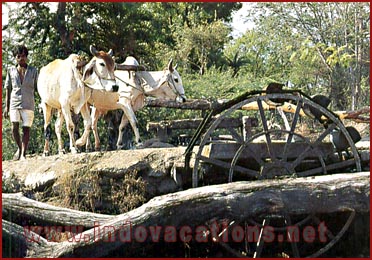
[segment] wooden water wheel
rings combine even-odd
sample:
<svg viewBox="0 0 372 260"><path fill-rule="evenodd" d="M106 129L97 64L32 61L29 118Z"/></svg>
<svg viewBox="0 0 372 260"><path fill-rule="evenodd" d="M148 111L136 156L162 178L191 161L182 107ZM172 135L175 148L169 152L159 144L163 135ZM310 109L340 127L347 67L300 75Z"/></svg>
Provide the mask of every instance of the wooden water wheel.
<svg viewBox="0 0 372 260"><path fill-rule="evenodd" d="M354 143L361 138L355 131L344 126L336 114L326 108L329 102L322 102L321 97L312 98L299 91L290 91L283 90L275 92L257 91L248 92L212 110L204 119L197 130L186 151L186 165L192 172L192 187L238 181L255 181L264 179L291 178L331 174L341 172L361 172L361 161ZM309 215L287 215L285 205L276 212L259 216L233 224L248 227L250 223L259 230L259 236L252 240L247 239L239 244L223 244L223 247L236 256L247 257L316 257L322 255L338 241L346 231L354 218L355 214L354 209L346 209L337 217L338 221L334 224L328 217L327 222L330 226L324 234L324 241L321 242L319 226L325 217L316 213ZM254 128L239 130L228 128L221 129L219 125L224 119L237 117L237 115L257 119ZM293 227L300 233L307 229L318 230L317 239L310 243L305 243L292 238L293 234L288 231L288 227ZM265 240L265 233L269 229L276 236L276 240L269 243ZM267 244L270 249L265 251Z"/></svg>

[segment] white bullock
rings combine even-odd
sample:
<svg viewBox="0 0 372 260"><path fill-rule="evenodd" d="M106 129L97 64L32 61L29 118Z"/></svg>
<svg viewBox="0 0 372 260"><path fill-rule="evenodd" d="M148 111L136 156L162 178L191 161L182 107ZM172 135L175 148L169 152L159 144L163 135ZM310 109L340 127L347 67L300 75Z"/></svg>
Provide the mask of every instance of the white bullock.
<svg viewBox="0 0 372 260"><path fill-rule="evenodd" d="M119 133L117 143L117 149L122 149L122 134L125 126L130 123L135 135L135 141L136 145L141 144L140 135L137 126L137 120L135 114L136 111L144 107L145 103L145 96L152 96L159 99L176 100L183 103L186 99L181 77L176 69L177 66L173 67L171 59L166 69L162 71L133 71L115 70L115 74L119 88L118 93L112 93L93 90L92 94L88 102L93 105L92 112L92 128L95 139L95 150L100 150L100 142L97 127L97 123L100 115L106 114L109 110L114 110L121 109L124 111L119 128ZM132 57L128 57L133 63L138 65L138 62Z"/></svg>
<svg viewBox="0 0 372 260"><path fill-rule="evenodd" d="M41 98L41 108L43 109L45 138L44 155L49 155L49 139L51 134L50 123L53 108L58 110L58 116L55 125L55 131L57 136L59 153L63 153L63 145L61 135L61 130L64 118L66 121L66 125L70 140L70 149L72 153L76 153L77 149L74 136L74 130L75 126L72 120L71 111L77 114L81 112L84 122L85 128L91 129L91 119L88 107L86 103L90 96L92 89L98 89L101 91L117 91L118 87L116 83L114 72L115 64L112 58L112 49L107 53L102 51L98 51L92 46L90 46L90 51L94 57L87 64L81 61L79 56L73 53L65 60L58 59L41 68L38 80L38 92ZM87 139L87 136L82 136L82 140ZM83 73L79 72L82 67Z"/></svg>

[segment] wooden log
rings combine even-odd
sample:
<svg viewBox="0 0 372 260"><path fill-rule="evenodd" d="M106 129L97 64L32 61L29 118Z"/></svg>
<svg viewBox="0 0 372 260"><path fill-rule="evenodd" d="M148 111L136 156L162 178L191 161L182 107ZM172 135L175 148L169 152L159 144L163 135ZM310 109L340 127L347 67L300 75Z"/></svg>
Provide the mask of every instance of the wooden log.
<svg viewBox="0 0 372 260"><path fill-rule="evenodd" d="M203 119L199 118L200 119L186 119L174 120L155 122L149 122L147 125L147 131L152 131L160 129L160 128L165 129L195 129L199 126ZM224 118L218 126L218 128L237 128L242 127L243 123L241 118Z"/></svg>
<svg viewBox="0 0 372 260"><path fill-rule="evenodd" d="M284 112L291 113L295 113L297 106L288 102L284 102L283 105L280 106ZM242 110L256 110L254 111L260 110L256 101L255 101L247 104L242 107ZM272 103L270 103L262 102L262 106L264 110L274 110L278 107ZM303 109L300 109L299 115L303 117L306 116L305 111L304 113Z"/></svg>
<svg viewBox="0 0 372 260"><path fill-rule="evenodd" d="M162 107L180 109L201 110L209 110L214 108L219 102L224 102L222 101L216 101L214 102L203 99L190 99L185 102L181 103L175 101L167 100L151 99L147 99L146 102L146 106L151 107Z"/></svg>
<svg viewBox="0 0 372 260"><path fill-rule="evenodd" d="M368 107L355 111L335 111L334 113L341 119L349 119L357 122L364 123L368 123L370 120L370 118L361 116L361 114L365 114L370 112L369 107ZM288 102L284 102L283 105L280 106L284 112L291 113L295 113L297 106ZM259 110L257 102L250 102L242 107L243 110ZM262 105L264 110L274 110L278 107L277 106L263 102ZM302 118L307 116L303 110L304 109L300 109L299 114ZM326 119L323 115L321 119Z"/></svg>
<svg viewBox="0 0 372 260"><path fill-rule="evenodd" d="M146 71L146 67L145 67L142 65L137 66L133 65L116 64L116 70L120 70L133 71Z"/></svg>
<svg viewBox="0 0 372 260"><path fill-rule="evenodd" d="M366 213L370 212L370 172L352 173L300 178L291 178L276 180L268 180L249 182L238 182L191 189L154 198L147 203L136 209L118 216L111 220L75 236L71 241L62 242L57 244L50 242L27 251L26 257L100 257L111 256L115 251L115 256L136 256L137 250L141 250L145 247L151 245L149 238L142 240L143 236L138 235L146 231L150 233L151 228L160 227L160 240L167 235L165 227L174 227L173 231L178 232L180 227L189 226L191 230L195 232L195 228L217 219L225 219L240 222L258 216L268 216L274 214L287 214L291 215L321 213L326 214L353 210L357 212ZM23 231L18 230L18 236L23 236ZM175 234L175 240L179 239L179 234Z"/></svg>
<svg viewBox="0 0 372 260"><path fill-rule="evenodd" d="M363 114L369 114L370 112L370 107L366 107L355 111L339 111L335 112L340 118L341 119L349 119L353 120L357 122L364 123L369 123L370 121L370 117L364 117L360 115Z"/></svg>
<svg viewBox="0 0 372 260"><path fill-rule="evenodd" d="M153 99L147 99L146 103L148 107L160 107L180 109L201 110L210 110L215 108L219 105L227 102L227 100L220 100L212 101L201 99L191 99L183 103L179 103L175 101ZM370 118L368 117L361 116L361 114L366 114L370 112L370 107L366 107L355 111L335 111L334 113L339 116L340 119L349 119L358 122L362 123L366 123L370 121ZM281 106L284 112L291 113L295 113L296 109L296 105L292 104L288 102L284 102ZM257 102L252 102L245 105L240 109L244 110L258 110ZM274 110L278 107L272 103L263 102L262 104L264 110ZM304 109L300 109L299 115L303 117L307 116L303 110Z"/></svg>
<svg viewBox="0 0 372 260"><path fill-rule="evenodd" d="M241 144L235 143L213 143L204 147L202 155L212 159L223 160L232 160L235 155ZM242 152L239 159L254 162L254 156L251 151L254 151L255 153L260 155L260 158L270 158L269 151L267 147L267 143L263 142L259 142L257 143L250 143L246 149ZM324 154L331 157L327 159L333 159L331 156L334 152L333 144L329 143L321 143L321 144L311 149L306 153L305 158L308 159L318 159L319 153ZM303 142L297 143L290 143L287 148L287 159L296 159L309 145ZM271 142L271 153L276 154L282 154L287 143L282 141Z"/></svg>
<svg viewBox="0 0 372 260"><path fill-rule="evenodd" d="M23 220L27 219L29 222L46 225L79 225L85 228L92 228L95 222L100 222L107 221L113 218L113 216L80 211L54 206L27 198L20 193L8 193L10 194L2 193L2 202L3 218L16 223L18 219Z"/></svg>
<svg viewBox="0 0 372 260"><path fill-rule="evenodd" d="M29 255L34 255L34 252L40 252L47 248L52 247L57 243L52 243L41 237L36 233L32 231L25 233L23 227L3 219L2 220L2 242L3 240L2 249L2 256L5 258L23 258ZM34 240L31 238L39 238Z"/></svg>

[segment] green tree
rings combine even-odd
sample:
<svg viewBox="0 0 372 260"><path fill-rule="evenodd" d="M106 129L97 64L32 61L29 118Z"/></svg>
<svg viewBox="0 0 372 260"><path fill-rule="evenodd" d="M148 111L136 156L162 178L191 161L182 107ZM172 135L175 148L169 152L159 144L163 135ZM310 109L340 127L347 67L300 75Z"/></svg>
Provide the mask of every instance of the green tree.
<svg viewBox="0 0 372 260"><path fill-rule="evenodd" d="M274 26L273 21L266 21L266 23L260 25L253 29L249 30L241 37L237 39L225 48L224 53L227 60L231 59L238 54L240 59L243 63L240 67L240 74L252 75L255 78L264 78L270 81L278 81L280 82L288 78L288 74L290 69L289 62L290 54L287 49L292 44L286 36L286 31L279 31L275 32L275 38L273 38L274 30Z"/></svg>
<svg viewBox="0 0 372 260"><path fill-rule="evenodd" d="M328 89L327 93L333 100L335 109L355 109L369 102L364 97L368 96L369 86L365 79L369 77L369 3L259 3L249 13L260 29L272 21L274 30L266 30L267 35L273 39L277 38L277 33L287 31L287 39L279 38L283 41L290 39L294 36L296 40L291 46L291 57L292 63L299 59L303 62L308 60L311 65L319 68L319 72L314 75L317 79L312 81ZM293 63L298 66L292 69L300 73L308 69L307 63ZM289 46L285 41L283 45Z"/></svg>
<svg viewBox="0 0 372 260"><path fill-rule="evenodd" d="M158 42L157 57L179 57L182 63L180 65L184 68L192 71L203 72L209 67L216 65L220 62L223 54L222 50L224 46L230 39L228 35L232 31L227 24L232 20L232 13L242 7L241 3L198 3L181 2L177 3L152 3L145 6L152 11L155 20L161 23L163 28L162 37L164 41Z"/></svg>
<svg viewBox="0 0 372 260"><path fill-rule="evenodd" d="M229 39L228 34L230 33L230 29L226 25L219 21L218 21L207 24L203 24L190 28L186 27L179 31L181 34L177 38L177 46L178 54L183 61L187 60L190 65L197 68L199 72L202 76L209 65L210 66L214 64L218 55L222 56L224 44L226 44Z"/></svg>

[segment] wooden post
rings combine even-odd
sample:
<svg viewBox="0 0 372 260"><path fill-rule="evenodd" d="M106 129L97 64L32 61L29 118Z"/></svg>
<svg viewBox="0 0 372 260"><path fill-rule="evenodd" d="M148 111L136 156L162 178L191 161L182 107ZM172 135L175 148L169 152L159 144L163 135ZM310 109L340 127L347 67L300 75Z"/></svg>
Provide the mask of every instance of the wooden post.
<svg viewBox="0 0 372 260"><path fill-rule="evenodd" d="M243 131L243 135L244 141L248 140L249 138L252 134L252 127L257 127L258 125L258 120L257 118L253 118L248 116L244 116L242 117Z"/></svg>
<svg viewBox="0 0 372 260"><path fill-rule="evenodd" d="M157 129L157 138L158 138L160 142L162 142L166 143L168 140L169 135L168 134L168 130L169 132L169 134L173 130L167 128L167 126L158 126Z"/></svg>

